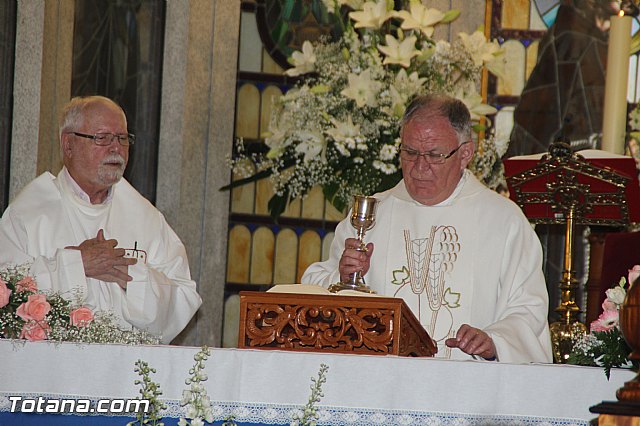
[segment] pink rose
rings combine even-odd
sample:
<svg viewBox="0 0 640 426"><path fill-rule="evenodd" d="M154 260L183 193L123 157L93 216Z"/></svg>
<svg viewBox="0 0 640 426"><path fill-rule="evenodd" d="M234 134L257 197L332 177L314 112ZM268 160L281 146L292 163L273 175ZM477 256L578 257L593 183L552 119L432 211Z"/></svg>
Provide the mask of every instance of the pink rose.
<svg viewBox="0 0 640 426"><path fill-rule="evenodd" d="M35 321L31 320L24 324L20 334L20 339L26 339L30 341L39 341L47 339L48 334L51 330L49 324L43 321Z"/></svg>
<svg viewBox="0 0 640 426"><path fill-rule="evenodd" d="M42 321L49 312L51 308L50 304L48 303L44 294L33 294L28 296L28 301L20 305L16 311L16 314L26 321L33 320Z"/></svg>
<svg viewBox="0 0 640 426"><path fill-rule="evenodd" d="M38 290L36 282L31 276L27 276L22 279L16 283L16 292L24 292L26 291L34 293Z"/></svg>
<svg viewBox="0 0 640 426"><path fill-rule="evenodd" d="M619 315L617 311L606 310L601 314L597 320L592 322L590 326L590 329L592 332L597 331L599 332L608 331L614 328L618 325L619 319Z"/></svg>
<svg viewBox="0 0 640 426"><path fill-rule="evenodd" d="M603 303L602 306L603 311L617 311L618 309L618 305L607 298Z"/></svg>
<svg viewBox="0 0 640 426"><path fill-rule="evenodd" d="M70 312L71 325L78 327L83 327L89 324L93 319L93 315L92 310L88 308L83 306Z"/></svg>
<svg viewBox="0 0 640 426"><path fill-rule="evenodd" d="M628 270L628 278L629 286L633 285L640 275L640 265L634 265L632 269Z"/></svg>
<svg viewBox="0 0 640 426"><path fill-rule="evenodd" d="M5 282L1 279L0 280L0 308L1 308L5 306L9 303L9 299L12 292L7 286Z"/></svg>

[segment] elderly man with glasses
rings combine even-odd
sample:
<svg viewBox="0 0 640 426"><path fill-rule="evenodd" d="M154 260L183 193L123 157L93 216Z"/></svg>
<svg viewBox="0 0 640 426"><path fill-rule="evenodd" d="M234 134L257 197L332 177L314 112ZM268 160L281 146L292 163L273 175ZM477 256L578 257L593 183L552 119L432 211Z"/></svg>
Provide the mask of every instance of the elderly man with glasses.
<svg viewBox="0 0 640 426"><path fill-rule="evenodd" d="M57 176L46 172L27 185L9 206L0 220L0 265L30 263L30 273L35 276L39 289L58 291L65 297L74 298L79 288L86 305L94 309L112 311L123 326L146 330L168 343L185 327L202 303L191 278L185 248L159 211L138 193L123 177L134 135L128 133L125 112L110 99L98 96L72 98L64 108L60 125L60 143L64 166Z"/></svg>
<svg viewBox="0 0 640 426"><path fill-rule="evenodd" d="M506 198L484 187L466 168L474 153L469 110L461 101L442 95L429 95L416 97L407 108L401 122L400 159L403 179L395 188L374 196L378 201L375 226L366 234L367 250L362 252L348 219L338 224L328 260L312 264L302 277L302 282L328 287L337 282L348 282L353 273L361 271L371 289L382 295L403 298L438 345L438 357L457 359L480 359L519 363L534 362L551 362L551 347L547 320L548 296L542 270L542 250L539 240L520 208Z"/></svg>

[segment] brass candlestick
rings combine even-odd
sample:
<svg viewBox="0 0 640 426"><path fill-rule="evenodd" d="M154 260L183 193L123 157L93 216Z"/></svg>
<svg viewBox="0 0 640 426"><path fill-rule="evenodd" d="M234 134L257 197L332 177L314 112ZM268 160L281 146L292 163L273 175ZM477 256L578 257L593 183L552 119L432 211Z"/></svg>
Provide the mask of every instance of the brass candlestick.
<svg viewBox="0 0 640 426"><path fill-rule="evenodd" d="M550 324L550 329L553 354L555 362L560 363L566 363L573 347L576 338L587 332L587 327L576 319L581 310L575 301L574 291L577 287L578 281L575 277L575 273L572 263L573 241L574 221L574 206L570 206L567 214L565 238L564 268L562 278L560 282L561 300L559 305L555 310L560 316L559 320Z"/></svg>
<svg viewBox="0 0 640 426"><path fill-rule="evenodd" d="M367 251L364 241L365 232L373 227L375 223L375 213L377 206L377 199L373 197L369 197L360 195L355 195L350 221L351 225L356 229L359 242L359 247L355 249L362 252ZM339 282L330 286L329 291L337 293L342 290L354 290L366 293L375 293L375 291L369 288L366 284L363 276L362 271L356 271L347 282Z"/></svg>

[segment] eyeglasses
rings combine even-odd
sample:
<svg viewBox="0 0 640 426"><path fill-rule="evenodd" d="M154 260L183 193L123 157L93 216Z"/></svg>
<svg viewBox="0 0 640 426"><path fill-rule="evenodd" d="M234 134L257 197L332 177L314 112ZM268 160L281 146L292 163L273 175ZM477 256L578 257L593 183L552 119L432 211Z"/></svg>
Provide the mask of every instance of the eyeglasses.
<svg viewBox="0 0 640 426"><path fill-rule="evenodd" d="M400 148L401 152L400 153L401 159L405 160L410 162L417 161L419 157L424 157L425 161L430 164L442 164L448 159L454 155L464 144L469 143L469 140L461 144L456 148L447 154L427 152L421 152L410 148L402 147Z"/></svg>
<svg viewBox="0 0 640 426"><path fill-rule="evenodd" d="M101 146L110 146L114 139L117 139L120 145L125 146L133 145L135 142L135 135L131 134L98 133L92 135L76 132L67 132L77 136L93 140L96 145Z"/></svg>

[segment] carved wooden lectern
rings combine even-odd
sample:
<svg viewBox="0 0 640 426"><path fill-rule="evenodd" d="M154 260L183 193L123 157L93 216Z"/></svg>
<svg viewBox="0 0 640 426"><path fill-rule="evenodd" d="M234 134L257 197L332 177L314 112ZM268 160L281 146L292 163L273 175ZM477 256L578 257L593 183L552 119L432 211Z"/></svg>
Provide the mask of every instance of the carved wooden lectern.
<svg viewBox="0 0 640 426"><path fill-rule="evenodd" d="M240 324L238 348L278 349L323 352L413 356L433 356L437 351L437 347L402 299L381 297L365 297L334 295L257 292L240 292Z"/></svg>

